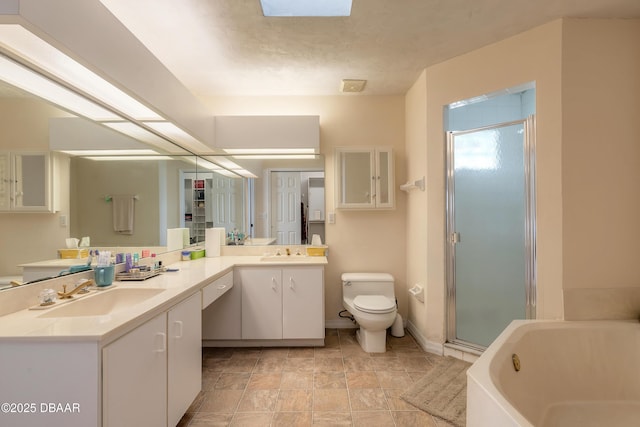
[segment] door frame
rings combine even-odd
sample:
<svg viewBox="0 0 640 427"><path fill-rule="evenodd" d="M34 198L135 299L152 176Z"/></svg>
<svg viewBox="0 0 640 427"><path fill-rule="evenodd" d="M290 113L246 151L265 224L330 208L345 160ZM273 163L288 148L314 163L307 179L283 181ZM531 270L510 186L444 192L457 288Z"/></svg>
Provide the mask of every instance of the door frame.
<svg viewBox="0 0 640 427"><path fill-rule="evenodd" d="M525 297L526 319L536 319L537 296L536 289L537 285L536 264L536 214L535 161L535 140L536 118L534 114L524 119L510 121L463 131L447 131L445 137L445 171L446 175L445 184L445 242L446 266L445 271L446 293L446 343L457 345L477 351L484 351L485 347L478 344L468 342L457 338L456 319L455 249L457 238L455 233L454 176L453 136L519 124L523 124L524 132L524 162L525 188Z"/></svg>

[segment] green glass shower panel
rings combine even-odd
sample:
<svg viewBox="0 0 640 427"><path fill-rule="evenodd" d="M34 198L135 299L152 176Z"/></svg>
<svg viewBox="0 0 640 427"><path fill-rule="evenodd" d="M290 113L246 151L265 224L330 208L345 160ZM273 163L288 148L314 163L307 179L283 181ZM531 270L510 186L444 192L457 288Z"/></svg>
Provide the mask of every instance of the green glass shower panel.
<svg viewBox="0 0 640 427"><path fill-rule="evenodd" d="M488 346L513 319L526 319L526 250L525 246L526 226L525 139L524 125L519 123L467 132L454 133L452 148L454 191L453 195L455 242L454 253L456 339L482 346Z"/></svg>

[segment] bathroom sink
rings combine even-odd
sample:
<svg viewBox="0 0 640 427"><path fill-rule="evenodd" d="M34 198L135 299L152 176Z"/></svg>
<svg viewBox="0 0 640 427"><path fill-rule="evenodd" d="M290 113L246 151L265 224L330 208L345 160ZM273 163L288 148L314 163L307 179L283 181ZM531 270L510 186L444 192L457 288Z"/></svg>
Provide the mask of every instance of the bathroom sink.
<svg viewBox="0 0 640 427"><path fill-rule="evenodd" d="M66 317L93 316L107 315L130 307L140 303L163 292L166 289L150 288L116 288L110 290L98 291L93 295L88 295L73 301L66 302L62 305L58 307L54 307L38 317L43 318Z"/></svg>
<svg viewBox="0 0 640 427"><path fill-rule="evenodd" d="M286 263L305 262L309 262L309 256L303 255L268 255L263 257L259 260L266 262L279 262Z"/></svg>

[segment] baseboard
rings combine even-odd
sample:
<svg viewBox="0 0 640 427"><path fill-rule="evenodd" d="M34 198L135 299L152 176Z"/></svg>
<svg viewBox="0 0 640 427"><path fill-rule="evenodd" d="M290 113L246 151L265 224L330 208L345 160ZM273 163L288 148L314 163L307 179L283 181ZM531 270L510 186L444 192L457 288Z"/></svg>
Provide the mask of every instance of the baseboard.
<svg viewBox="0 0 640 427"><path fill-rule="evenodd" d="M247 347L323 347L325 344L323 339L298 339L280 340L276 339L270 340L210 340L204 339L202 342L202 347L228 347L232 348Z"/></svg>
<svg viewBox="0 0 640 427"><path fill-rule="evenodd" d="M408 319L406 323L406 328L423 350L427 352L439 355L444 355L444 344L435 342L429 340L425 338L416 326Z"/></svg>
<svg viewBox="0 0 640 427"><path fill-rule="evenodd" d="M325 323L325 328L328 329L348 329L357 328L357 327L356 323L348 319L335 319L331 320L326 320Z"/></svg>

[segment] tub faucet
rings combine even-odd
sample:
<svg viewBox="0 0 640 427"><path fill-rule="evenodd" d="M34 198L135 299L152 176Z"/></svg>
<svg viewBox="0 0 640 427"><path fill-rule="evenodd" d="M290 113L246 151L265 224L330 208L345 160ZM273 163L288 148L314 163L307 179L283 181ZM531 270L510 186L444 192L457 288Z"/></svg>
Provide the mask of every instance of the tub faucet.
<svg viewBox="0 0 640 427"><path fill-rule="evenodd" d="M63 285L63 292L58 291L58 295L60 299L67 299L72 298L74 294L82 294L90 292L87 288L93 284L93 280L87 280L77 286L69 292L66 291L67 285Z"/></svg>

